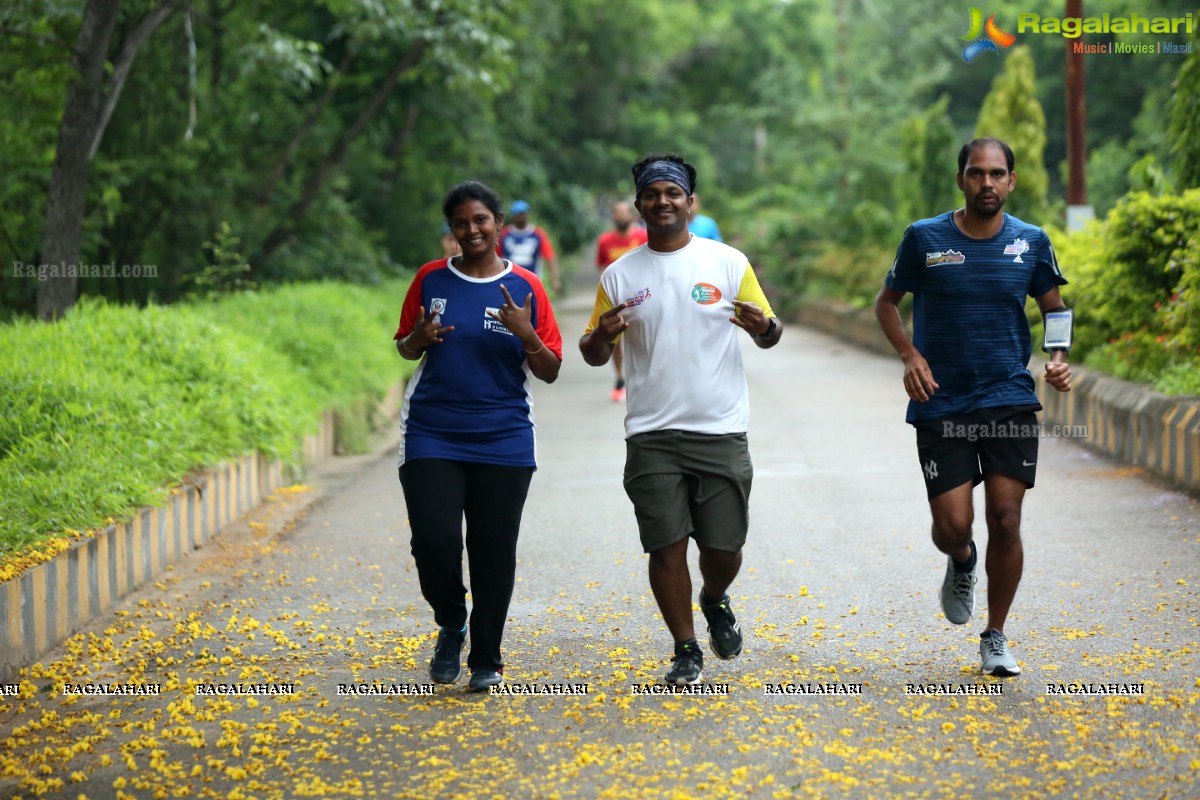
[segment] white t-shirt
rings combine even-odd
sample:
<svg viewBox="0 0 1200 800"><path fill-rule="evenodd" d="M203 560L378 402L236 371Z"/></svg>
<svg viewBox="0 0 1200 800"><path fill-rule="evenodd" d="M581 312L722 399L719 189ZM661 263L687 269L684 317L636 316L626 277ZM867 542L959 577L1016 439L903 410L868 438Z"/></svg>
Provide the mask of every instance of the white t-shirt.
<svg viewBox="0 0 1200 800"><path fill-rule="evenodd" d="M694 236L687 246L671 253L659 253L643 245L622 256L602 273L587 333L597 327L600 315L627 300L634 304L621 312L630 325L622 335L627 391L626 437L651 431L671 429L714 434L743 433L748 429L749 409L748 392L738 338L747 334L729 320L736 314L733 299L757 303L770 318L775 316L745 255L728 245Z"/></svg>

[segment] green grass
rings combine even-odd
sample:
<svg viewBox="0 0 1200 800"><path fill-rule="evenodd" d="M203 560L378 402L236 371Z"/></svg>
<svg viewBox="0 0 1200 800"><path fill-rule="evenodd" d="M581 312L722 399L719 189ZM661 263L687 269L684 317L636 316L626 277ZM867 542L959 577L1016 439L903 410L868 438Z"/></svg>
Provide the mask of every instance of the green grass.
<svg viewBox="0 0 1200 800"><path fill-rule="evenodd" d="M406 286L400 282L369 288L334 284L308 284L232 296L217 302L139 309L86 300L62 320L51 325L24 320L0 326L0 393L5 411L0 416L0 559L60 532L98 527L157 501L186 474L257 449L289 462L296 456L302 436L314 431L320 411L329 408L360 415L412 369L390 344Z"/></svg>

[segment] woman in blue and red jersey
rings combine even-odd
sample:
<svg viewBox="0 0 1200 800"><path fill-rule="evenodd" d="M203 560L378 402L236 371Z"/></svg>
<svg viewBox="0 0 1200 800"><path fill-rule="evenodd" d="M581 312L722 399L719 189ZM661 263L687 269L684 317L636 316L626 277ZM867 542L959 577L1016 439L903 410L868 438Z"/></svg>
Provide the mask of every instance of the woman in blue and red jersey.
<svg viewBox="0 0 1200 800"><path fill-rule="evenodd" d="M427 263L419 270L407 293L395 339L400 356L420 362L407 387L402 407L402 440L398 467L412 530L411 544L423 595L430 604L440 631L429 674L435 683L454 683L461 673L461 651L467 632L467 611L462 571L463 517L474 604L470 614L469 689L478 692L503 682L502 634L515 580L516 545L524 503L536 464L530 376L549 383L558 377L562 355L561 337L546 291L536 275L500 257L495 249L503 217L501 198L485 184L469 181L450 189L442 208L462 254Z"/></svg>

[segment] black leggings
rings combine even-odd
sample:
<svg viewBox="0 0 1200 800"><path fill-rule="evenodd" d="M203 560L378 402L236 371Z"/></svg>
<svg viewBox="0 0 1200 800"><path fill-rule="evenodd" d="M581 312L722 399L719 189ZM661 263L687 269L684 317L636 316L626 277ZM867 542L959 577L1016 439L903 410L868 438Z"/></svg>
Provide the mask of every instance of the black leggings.
<svg viewBox="0 0 1200 800"><path fill-rule="evenodd" d="M515 581L516 547L522 513L534 469L438 459L422 459L406 462L399 470L412 532L411 545L423 595L432 608L438 626L460 630L467 619L462 563L464 515L473 605L470 616L470 647L468 669L502 669L501 640Z"/></svg>

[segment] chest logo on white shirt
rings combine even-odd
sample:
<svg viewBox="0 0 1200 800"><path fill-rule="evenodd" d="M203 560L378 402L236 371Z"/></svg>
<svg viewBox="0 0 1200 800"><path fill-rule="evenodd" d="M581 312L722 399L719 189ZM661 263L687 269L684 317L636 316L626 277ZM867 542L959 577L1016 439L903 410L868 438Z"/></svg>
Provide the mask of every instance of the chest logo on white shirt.
<svg viewBox="0 0 1200 800"><path fill-rule="evenodd" d="M953 250L946 251L926 252L926 268L948 264L959 265L965 263L966 259L965 255Z"/></svg>
<svg viewBox="0 0 1200 800"><path fill-rule="evenodd" d="M710 305L718 302L722 297L720 289L712 284L704 283L697 283L692 287L690 295L692 300L698 304L703 305Z"/></svg>
<svg viewBox="0 0 1200 800"><path fill-rule="evenodd" d="M1021 255L1029 250L1029 245L1027 241L1017 237L1013 242L1005 247L1003 251L1005 255L1014 255L1013 263L1023 263Z"/></svg>
<svg viewBox="0 0 1200 800"><path fill-rule="evenodd" d="M632 297L625 301L628 307L640 305L651 298L651 291L648 286L647 288L640 290Z"/></svg>

